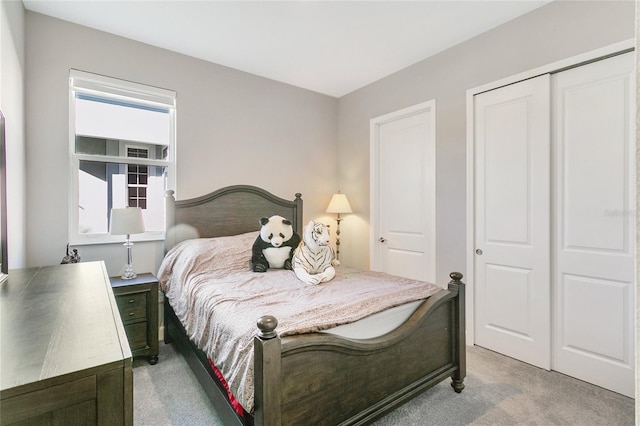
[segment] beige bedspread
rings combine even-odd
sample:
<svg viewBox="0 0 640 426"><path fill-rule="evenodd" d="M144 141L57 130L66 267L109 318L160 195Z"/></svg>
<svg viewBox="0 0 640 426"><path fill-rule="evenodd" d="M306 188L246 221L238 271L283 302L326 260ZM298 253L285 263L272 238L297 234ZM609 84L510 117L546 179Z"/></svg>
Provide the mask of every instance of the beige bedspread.
<svg viewBox="0 0 640 426"><path fill-rule="evenodd" d="M352 322L388 308L414 300L424 299L440 290L439 286L378 273L361 271L340 266L333 280L317 286L309 286L298 280L292 271L270 269L265 273L250 272L251 247L258 233L253 232L236 236L184 241L167 253L158 273L160 285L190 337L213 361L223 374L235 396L247 411L252 412L254 404L253 338L257 331L256 320L263 315L274 315L278 320L277 332L281 336L317 331Z"/></svg>

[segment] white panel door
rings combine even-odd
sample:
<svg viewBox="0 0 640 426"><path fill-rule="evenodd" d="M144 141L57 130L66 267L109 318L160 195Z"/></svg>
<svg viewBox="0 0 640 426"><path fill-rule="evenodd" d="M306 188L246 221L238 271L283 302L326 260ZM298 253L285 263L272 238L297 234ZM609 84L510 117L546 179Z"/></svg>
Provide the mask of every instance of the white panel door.
<svg viewBox="0 0 640 426"><path fill-rule="evenodd" d="M475 196L476 200L475 231L475 303L475 335L477 344L546 369L550 368L550 210L550 76L545 75L477 95L474 100L475 158Z"/></svg>
<svg viewBox="0 0 640 426"><path fill-rule="evenodd" d="M555 233L554 310L553 369L629 396L634 397L634 271L635 165L633 81L634 55L629 53L555 74L552 79L555 156Z"/></svg>
<svg viewBox="0 0 640 426"><path fill-rule="evenodd" d="M435 282L435 102L431 101L420 105L372 120L372 216L374 220L372 232L372 269L410 278Z"/></svg>

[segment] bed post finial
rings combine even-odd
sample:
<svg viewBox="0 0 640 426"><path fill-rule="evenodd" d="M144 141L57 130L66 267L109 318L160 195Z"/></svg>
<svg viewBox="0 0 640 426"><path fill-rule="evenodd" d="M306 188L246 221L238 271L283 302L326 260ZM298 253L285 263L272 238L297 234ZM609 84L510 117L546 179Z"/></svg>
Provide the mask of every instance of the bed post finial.
<svg viewBox="0 0 640 426"><path fill-rule="evenodd" d="M259 330L258 336L263 339L271 339L277 336L275 329L278 323L277 319L273 316L269 315L261 316L257 321L257 326Z"/></svg>
<svg viewBox="0 0 640 426"><path fill-rule="evenodd" d="M458 283L462 280L463 276L463 274L459 272L451 272L449 276L453 281L454 282Z"/></svg>

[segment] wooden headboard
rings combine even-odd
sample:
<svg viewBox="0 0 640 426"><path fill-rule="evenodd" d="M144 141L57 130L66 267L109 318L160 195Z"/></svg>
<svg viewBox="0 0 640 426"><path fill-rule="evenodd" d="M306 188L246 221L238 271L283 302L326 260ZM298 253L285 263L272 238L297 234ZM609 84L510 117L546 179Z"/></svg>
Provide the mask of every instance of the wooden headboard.
<svg viewBox="0 0 640 426"><path fill-rule="evenodd" d="M279 215L291 220L295 231L302 236L302 225L303 203L300 192L295 194L295 199L291 201L278 197L263 189L248 185L235 185L219 189L211 193L195 198L175 201L173 190L168 190L165 195L166 203L166 229L165 252L181 241L193 238L203 238L234 235L260 230L259 218Z"/></svg>

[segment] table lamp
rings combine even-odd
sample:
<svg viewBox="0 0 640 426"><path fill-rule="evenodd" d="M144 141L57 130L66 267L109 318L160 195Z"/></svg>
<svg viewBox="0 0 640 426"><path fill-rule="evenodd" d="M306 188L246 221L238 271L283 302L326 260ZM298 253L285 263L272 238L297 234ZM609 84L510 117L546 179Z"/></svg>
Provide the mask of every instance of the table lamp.
<svg viewBox="0 0 640 426"><path fill-rule="evenodd" d="M339 260L340 232L340 220L341 222L340 214L352 213L352 210L346 195L339 192L333 195L327 208L326 213L337 213L336 248L336 259Z"/></svg>
<svg viewBox="0 0 640 426"><path fill-rule="evenodd" d="M132 250L133 242L131 242L130 235L132 234L145 233L142 212L140 208L127 207L125 208L111 208L110 231L110 235L126 235L126 241L123 245L127 248L127 261L124 272L121 279L134 279L137 275L134 271L132 263Z"/></svg>

